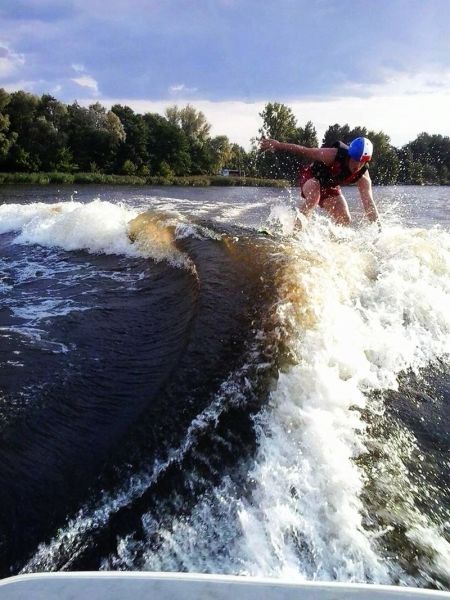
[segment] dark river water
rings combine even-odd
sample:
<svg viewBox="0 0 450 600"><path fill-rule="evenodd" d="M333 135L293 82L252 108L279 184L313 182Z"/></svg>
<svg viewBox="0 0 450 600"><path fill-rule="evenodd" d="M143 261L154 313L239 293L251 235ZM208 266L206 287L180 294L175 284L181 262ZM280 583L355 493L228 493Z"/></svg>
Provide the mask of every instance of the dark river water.
<svg viewBox="0 0 450 600"><path fill-rule="evenodd" d="M450 589L449 499L450 393L450 187L375 187L383 229L366 224L354 189L347 193L354 222L348 229L334 226L318 211L304 232L292 234L297 191L248 188L133 188L89 186L75 188L41 187L3 187L0 191L0 575L53 570L155 570L245 574L312 579L386 583ZM268 226L271 237L258 232Z"/></svg>

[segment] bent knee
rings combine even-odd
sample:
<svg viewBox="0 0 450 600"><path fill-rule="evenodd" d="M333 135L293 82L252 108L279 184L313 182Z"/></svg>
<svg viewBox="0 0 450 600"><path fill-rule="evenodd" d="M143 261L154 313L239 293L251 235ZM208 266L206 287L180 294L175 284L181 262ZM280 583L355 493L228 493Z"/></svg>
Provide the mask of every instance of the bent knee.
<svg viewBox="0 0 450 600"><path fill-rule="evenodd" d="M320 188L320 184L315 178L311 178L304 183L301 187L301 196L305 199L307 204L311 207L318 204L320 200L321 189Z"/></svg>
<svg viewBox="0 0 450 600"><path fill-rule="evenodd" d="M314 178L311 178L306 181L305 181L301 187L302 192L307 192L316 191L320 192L320 184L318 180Z"/></svg>

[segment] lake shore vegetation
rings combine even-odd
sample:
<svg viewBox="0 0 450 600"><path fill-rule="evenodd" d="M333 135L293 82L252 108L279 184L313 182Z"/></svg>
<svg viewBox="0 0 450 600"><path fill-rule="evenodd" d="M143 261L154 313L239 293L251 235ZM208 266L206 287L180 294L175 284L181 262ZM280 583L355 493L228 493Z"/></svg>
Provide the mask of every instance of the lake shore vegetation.
<svg viewBox="0 0 450 600"><path fill-rule="evenodd" d="M0 87L0 183L57 184L89 183L139 185L186 185L190 186L229 185L282 186L295 183L300 164L299 158L285 153L259 152L257 138L263 136L308 146L330 145L337 140L348 142L356 136L368 136L374 143L374 154L370 169L374 184L450 185L450 137L422 132L414 140L398 149L392 145L389 136L381 131L370 131L365 126L329 125L320 143L313 123L309 120L302 128L289 106L279 103L267 103L260 115L262 123L249 152L223 135L211 136L211 127L203 113L190 105L181 108L175 105L167 108L164 115L153 113L137 114L130 107L116 104L109 110L97 102L85 108L76 102L68 105L47 94L37 96L24 91L9 93Z"/></svg>

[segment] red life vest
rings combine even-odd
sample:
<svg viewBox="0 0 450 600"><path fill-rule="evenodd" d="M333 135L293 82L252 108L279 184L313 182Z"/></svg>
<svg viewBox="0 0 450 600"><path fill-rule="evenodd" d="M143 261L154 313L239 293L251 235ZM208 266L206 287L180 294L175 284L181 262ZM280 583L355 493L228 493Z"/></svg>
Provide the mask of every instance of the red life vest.
<svg viewBox="0 0 450 600"><path fill-rule="evenodd" d="M355 172L351 172L348 165L349 161L348 146L342 142L338 141L331 146L337 148L337 153L334 162L329 166L320 161L315 161L311 166L311 170L313 177L317 179L322 187L332 187L354 183L360 179L368 169L367 164Z"/></svg>

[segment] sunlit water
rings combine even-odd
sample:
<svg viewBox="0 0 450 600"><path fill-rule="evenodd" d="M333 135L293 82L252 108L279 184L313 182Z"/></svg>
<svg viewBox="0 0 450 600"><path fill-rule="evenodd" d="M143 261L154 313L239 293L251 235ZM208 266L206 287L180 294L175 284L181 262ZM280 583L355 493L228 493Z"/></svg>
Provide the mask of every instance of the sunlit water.
<svg viewBox="0 0 450 600"><path fill-rule="evenodd" d="M350 228L335 227L319 211L304 232L293 233L297 191L244 188L109 188L88 186L76 189L4 187L0 196L0 406L1 562L3 574L44 570L112 569L173 570L297 577L303 579L379 582L450 588L450 547L448 538L449 474L450 232L449 187L374 188L383 223L382 232L365 222L354 188L346 192L354 220ZM259 234L260 227L269 227L274 237Z"/></svg>

